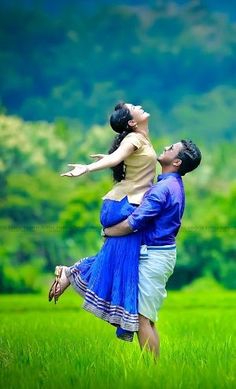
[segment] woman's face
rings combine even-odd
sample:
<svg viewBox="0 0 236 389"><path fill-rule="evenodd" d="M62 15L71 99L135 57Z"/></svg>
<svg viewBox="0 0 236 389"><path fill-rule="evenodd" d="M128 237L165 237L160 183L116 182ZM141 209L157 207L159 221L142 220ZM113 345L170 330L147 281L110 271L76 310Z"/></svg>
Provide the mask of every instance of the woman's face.
<svg viewBox="0 0 236 389"><path fill-rule="evenodd" d="M125 105L129 110L133 118L133 119L137 124L145 121L149 118L150 114L146 112L142 109L142 106L138 105L134 105L129 103L125 103Z"/></svg>

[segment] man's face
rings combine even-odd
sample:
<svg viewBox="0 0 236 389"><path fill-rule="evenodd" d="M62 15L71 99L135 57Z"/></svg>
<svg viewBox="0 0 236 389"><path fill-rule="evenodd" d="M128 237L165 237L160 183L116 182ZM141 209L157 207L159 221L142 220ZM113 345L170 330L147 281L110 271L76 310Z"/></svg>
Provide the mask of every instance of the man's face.
<svg viewBox="0 0 236 389"><path fill-rule="evenodd" d="M137 124L142 122L146 120L150 115L150 114L144 111L142 107L143 106L138 105L134 105L129 103L126 103L125 105L129 110L133 118L133 119Z"/></svg>
<svg viewBox="0 0 236 389"><path fill-rule="evenodd" d="M181 142L180 142L167 146L166 146L163 151L158 157L157 159L161 164L163 166L172 165L173 161L178 158L177 157L178 153L183 149L183 146Z"/></svg>

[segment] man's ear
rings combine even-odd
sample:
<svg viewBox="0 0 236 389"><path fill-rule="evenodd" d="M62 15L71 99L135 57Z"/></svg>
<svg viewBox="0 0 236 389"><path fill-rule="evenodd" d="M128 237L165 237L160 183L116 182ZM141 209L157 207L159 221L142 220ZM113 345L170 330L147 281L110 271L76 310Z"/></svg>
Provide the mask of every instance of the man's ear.
<svg viewBox="0 0 236 389"><path fill-rule="evenodd" d="M136 122L132 119L128 121L128 125L131 127L136 127L137 126L137 122Z"/></svg>
<svg viewBox="0 0 236 389"><path fill-rule="evenodd" d="M174 166L179 167L181 165L182 161L181 159L174 159L173 164Z"/></svg>

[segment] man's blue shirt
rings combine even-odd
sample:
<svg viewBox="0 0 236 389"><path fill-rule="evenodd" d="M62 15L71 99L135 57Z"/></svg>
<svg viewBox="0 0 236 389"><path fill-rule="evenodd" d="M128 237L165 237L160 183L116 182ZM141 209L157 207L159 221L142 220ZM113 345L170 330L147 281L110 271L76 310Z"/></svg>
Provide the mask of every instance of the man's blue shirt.
<svg viewBox="0 0 236 389"><path fill-rule="evenodd" d="M128 223L133 230L143 230L143 244L159 246L164 245L171 245L175 243L175 239L181 224L181 219L183 215L185 203L185 196L183 182L181 176L177 173L166 173L158 176L158 181L151 189L147 191L140 206L128 217Z"/></svg>

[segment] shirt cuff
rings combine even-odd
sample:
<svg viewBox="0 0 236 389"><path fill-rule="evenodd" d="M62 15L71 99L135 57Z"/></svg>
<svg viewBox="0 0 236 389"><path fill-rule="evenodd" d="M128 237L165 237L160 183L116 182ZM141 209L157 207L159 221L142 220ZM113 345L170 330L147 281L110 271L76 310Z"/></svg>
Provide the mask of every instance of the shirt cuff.
<svg viewBox="0 0 236 389"><path fill-rule="evenodd" d="M132 232L136 232L137 230L136 225L135 227L135 222L131 214L127 219L129 227L134 231Z"/></svg>

